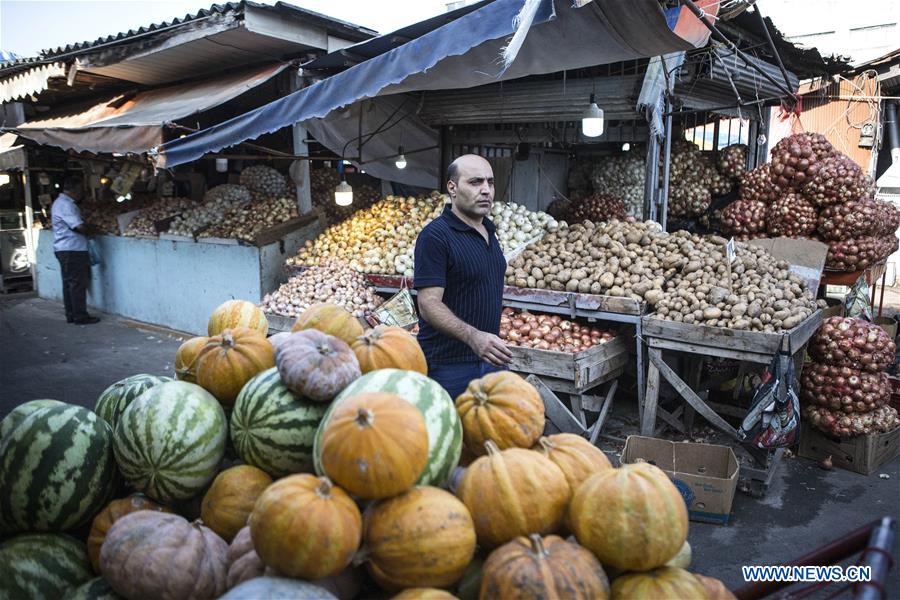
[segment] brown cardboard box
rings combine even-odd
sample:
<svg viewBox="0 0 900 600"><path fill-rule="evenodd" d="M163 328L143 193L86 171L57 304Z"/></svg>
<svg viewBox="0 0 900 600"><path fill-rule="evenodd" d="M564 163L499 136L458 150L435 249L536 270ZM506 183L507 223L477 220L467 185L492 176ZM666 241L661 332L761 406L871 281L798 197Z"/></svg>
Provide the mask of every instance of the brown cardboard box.
<svg viewBox="0 0 900 600"><path fill-rule="evenodd" d="M893 319L885 317L875 317L873 320L874 324L878 325L887 332L890 337L890 339L895 340L897 335L898 327L897 322Z"/></svg>
<svg viewBox="0 0 900 600"><path fill-rule="evenodd" d="M727 446L685 442L677 442L635 435L627 437L620 463L633 463L640 459L655 465L664 471L677 487L687 505L691 520L720 524L727 524L730 518L731 508L739 477L739 466L733 450Z"/></svg>
<svg viewBox="0 0 900 600"><path fill-rule="evenodd" d="M799 457L819 461L831 455L833 466L865 475L869 475L883 465L890 462L900 454L900 427L886 433L861 435L850 438L834 438L803 422L800 438Z"/></svg>

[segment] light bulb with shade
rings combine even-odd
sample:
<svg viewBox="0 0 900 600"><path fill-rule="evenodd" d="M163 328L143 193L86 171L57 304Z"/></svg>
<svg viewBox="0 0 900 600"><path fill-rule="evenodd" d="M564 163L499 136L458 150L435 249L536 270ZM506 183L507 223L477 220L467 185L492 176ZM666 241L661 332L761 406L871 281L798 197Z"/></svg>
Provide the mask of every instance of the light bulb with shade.
<svg viewBox="0 0 900 600"><path fill-rule="evenodd" d="M352 204L353 200L353 194L352 187L343 179L340 184L335 189L335 203L339 206L348 206Z"/></svg>
<svg viewBox="0 0 900 600"><path fill-rule="evenodd" d="M591 94L589 107L585 111L582 116L582 134L586 137L597 137L603 134L604 128L604 112L596 103L594 94Z"/></svg>

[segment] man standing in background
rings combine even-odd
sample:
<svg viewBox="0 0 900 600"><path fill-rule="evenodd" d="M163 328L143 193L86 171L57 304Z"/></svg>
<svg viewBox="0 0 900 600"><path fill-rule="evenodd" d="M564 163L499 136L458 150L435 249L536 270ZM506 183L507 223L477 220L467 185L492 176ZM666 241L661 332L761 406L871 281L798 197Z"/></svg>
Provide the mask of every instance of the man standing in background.
<svg viewBox="0 0 900 600"><path fill-rule="evenodd" d="M53 203L51 209L51 220L54 237L53 249L61 268L63 296L67 323L90 324L100 322L99 318L88 314L86 306L86 293L91 270L87 236L93 232L93 228L84 222L77 204L83 197L83 180L75 175L65 179L62 191Z"/></svg>

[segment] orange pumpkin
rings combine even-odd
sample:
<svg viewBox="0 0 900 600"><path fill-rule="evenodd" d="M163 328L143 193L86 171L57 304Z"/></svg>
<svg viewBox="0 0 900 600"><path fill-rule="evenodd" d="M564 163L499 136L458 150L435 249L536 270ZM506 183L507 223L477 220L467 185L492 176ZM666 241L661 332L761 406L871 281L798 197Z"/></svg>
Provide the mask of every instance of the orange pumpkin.
<svg viewBox="0 0 900 600"><path fill-rule="evenodd" d="M447 587L460 579L474 555L476 540L472 519L465 505L450 493L435 487L423 486L414 488L400 495L371 504L364 515L364 536L368 562L367 567L378 584L389 591L426 586Z"/></svg>
<svg viewBox="0 0 900 600"><path fill-rule="evenodd" d="M538 534L531 534L528 538L520 537L494 550L484 564L480 592L480 598L516 598L520 600L541 600L547 598L563 598L577 600L604 600L609 598L610 592L609 580L601 564L591 552L576 544L568 542L558 536L552 535L542 539Z"/></svg>
<svg viewBox="0 0 900 600"><path fill-rule="evenodd" d="M176 352L174 367L176 379L192 383L196 383L196 360L200 352L208 342L210 338L203 336L192 338L182 343Z"/></svg>
<svg viewBox="0 0 900 600"><path fill-rule="evenodd" d="M244 527L256 501L265 488L272 484L272 479L267 473L256 467L249 465L239 465L225 470L218 474L203 498L201 509L201 518L204 524L228 542Z"/></svg>
<svg viewBox="0 0 900 600"><path fill-rule="evenodd" d="M257 331L245 328L225 329L221 334L211 337L198 356L196 363L196 375L197 383L215 396L226 409L230 409L243 386L255 375L275 365L273 348L267 339Z"/></svg>
<svg viewBox="0 0 900 600"><path fill-rule="evenodd" d="M127 498L114 500L107 505L102 511L95 516L87 539L87 549L89 558L94 571L99 574L99 559L101 547L109 530L116 521L128 514L142 510L152 510L170 513L172 511L141 494L135 494Z"/></svg>
<svg viewBox="0 0 900 600"><path fill-rule="evenodd" d="M419 372L424 375L428 374L425 356L416 338L402 327L379 325L357 339L350 345L358 360L363 374L379 369L392 368Z"/></svg>
<svg viewBox="0 0 900 600"><path fill-rule="evenodd" d="M571 492L563 472L550 460L538 452L520 448L500 450L492 441L486 443L488 454L478 459L469 466L462 477L457 493L472 514L480 546L495 547L530 533L548 534L556 531L562 523L571 497Z"/></svg>
<svg viewBox="0 0 900 600"><path fill-rule="evenodd" d="M709 597L703 583L696 577L688 571L674 567L662 567L647 572L626 574L618 577L612 582L612 596L613 600L650 599L656 599L671 598L681 600L708 600Z"/></svg>
<svg viewBox="0 0 900 600"><path fill-rule="evenodd" d="M561 433L539 438L539 444L534 448L540 451L562 470L573 493L589 477L599 472L613 468L609 460L601 450L580 436L567 433Z"/></svg>
<svg viewBox="0 0 900 600"><path fill-rule="evenodd" d="M736 600L736 596L729 590L721 580L714 578L694 573L693 575L703 584L707 592L709 600Z"/></svg>
<svg viewBox="0 0 900 600"><path fill-rule="evenodd" d="M227 329L246 328L254 330L265 336L268 334L268 321L263 311L253 303L245 300L228 300L217 307L213 312L208 323L208 336L212 337L220 334Z"/></svg>
<svg viewBox="0 0 900 600"><path fill-rule="evenodd" d="M384 498L398 494L413 486L425 467L429 453L429 437L424 417L418 408L396 395L385 393L361 393L344 399L337 403L322 433L321 440L321 462L324 473L339 485L354 495L366 499Z"/></svg>
<svg viewBox="0 0 900 600"><path fill-rule="evenodd" d="M302 312L292 327L292 333L308 329L314 329L342 340L348 345L352 345L358 337L365 333L361 322L348 311L341 307L330 303L318 303L312 305Z"/></svg>
<svg viewBox="0 0 900 600"><path fill-rule="evenodd" d="M266 565L287 576L311 580L336 575L348 566L359 546L362 532L362 517L355 503L346 492L335 486L326 478L319 478L309 474L297 474L276 481L260 495L249 518L249 524L253 545L259 557Z"/></svg>
<svg viewBox="0 0 900 600"><path fill-rule="evenodd" d="M540 436L545 426L544 404L536 388L516 374L509 371L498 371L470 382L467 389L454 401L462 423L465 444L474 454L485 455L485 442L491 440L501 449L515 447L530 448Z"/></svg>
<svg viewBox="0 0 900 600"><path fill-rule="evenodd" d="M409 588L394 596L390 600L459 600L456 596L444 590L435 588Z"/></svg>
<svg viewBox="0 0 900 600"><path fill-rule="evenodd" d="M603 471L589 478L576 490L569 508L568 523L573 530L580 544L591 550L603 564L624 571L646 571L663 565L681 549L686 539L688 530L688 515L685 503L677 489L662 470L648 463L635 463Z"/></svg>

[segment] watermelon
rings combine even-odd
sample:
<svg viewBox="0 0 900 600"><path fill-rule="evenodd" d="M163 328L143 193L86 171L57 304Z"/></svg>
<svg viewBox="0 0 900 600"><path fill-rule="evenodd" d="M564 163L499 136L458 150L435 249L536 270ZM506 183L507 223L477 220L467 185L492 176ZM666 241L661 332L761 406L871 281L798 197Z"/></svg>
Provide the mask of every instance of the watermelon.
<svg viewBox="0 0 900 600"><path fill-rule="evenodd" d="M429 455L428 462L417 484L422 485L440 485L445 482L458 464L462 447L462 426L453 402L442 386L428 377L417 372L394 369L379 369L362 376L345 388L330 405L315 435L314 448L314 463L316 472L320 475L324 474L321 464L321 437L335 406L345 398L364 392L383 392L395 394L419 408L425 419L429 435Z"/></svg>
<svg viewBox="0 0 900 600"><path fill-rule="evenodd" d="M66 404L57 400L41 399L23 403L11 411L0 423L0 440L4 437L17 425L36 409L51 406L56 406Z"/></svg>
<svg viewBox="0 0 900 600"><path fill-rule="evenodd" d="M231 439L238 456L245 462L261 469L276 478L295 473L312 471L313 440L318 426L327 409L327 404L306 400L290 391L281 380L276 366L258 374L248 381L237 397L231 417Z"/></svg>
<svg viewBox="0 0 900 600"><path fill-rule="evenodd" d="M165 504L189 498L200 493L215 476L224 454L227 431L227 421L222 407L212 395L198 385L182 381L169 381L152 387L132 401L121 415L115 429L113 446L120 471L130 485L153 499Z"/></svg>
<svg viewBox="0 0 900 600"><path fill-rule="evenodd" d="M172 381L169 377L144 374L138 374L119 381L108 387L100 396L95 405L95 413L105 420L114 428L120 416L127 406L137 397L150 388L161 383Z"/></svg>
<svg viewBox="0 0 900 600"><path fill-rule="evenodd" d="M123 598L115 593L107 581L102 577L97 577L84 583L69 593L64 600L120 600Z"/></svg>
<svg viewBox="0 0 900 600"><path fill-rule="evenodd" d="M94 577L89 563L85 545L67 535L43 533L45 534L27 534L14 537L0 544L0 599L56 599L61 598L78 586Z"/></svg>
<svg viewBox="0 0 900 600"><path fill-rule="evenodd" d="M86 524L101 510L112 494L117 483L111 427L87 408L65 404L34 409L6 436L0 439L0 531L11 533L30 531L64 531Z"/></svg>

